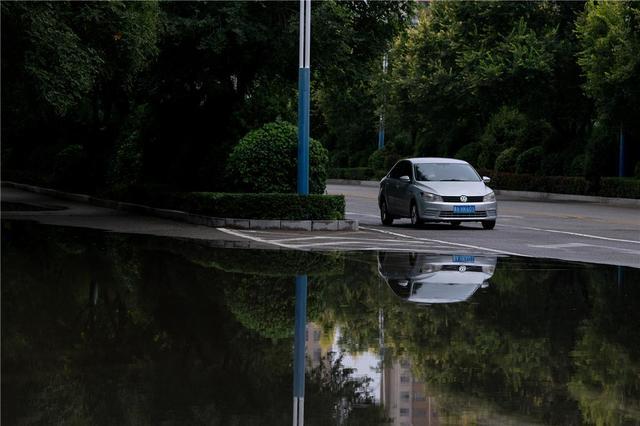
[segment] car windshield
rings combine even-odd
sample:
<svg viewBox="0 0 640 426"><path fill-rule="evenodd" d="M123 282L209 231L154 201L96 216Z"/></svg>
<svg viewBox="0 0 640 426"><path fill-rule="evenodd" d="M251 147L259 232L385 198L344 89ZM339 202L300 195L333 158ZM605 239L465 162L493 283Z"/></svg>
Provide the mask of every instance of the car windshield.
<svg viewBox="0 0 640 426"><path fill-rule="evenodd" d="M481 181L480 177L474 169L470 165L461 163L420 163L414 165L415 177L417 181Z"/></svg>

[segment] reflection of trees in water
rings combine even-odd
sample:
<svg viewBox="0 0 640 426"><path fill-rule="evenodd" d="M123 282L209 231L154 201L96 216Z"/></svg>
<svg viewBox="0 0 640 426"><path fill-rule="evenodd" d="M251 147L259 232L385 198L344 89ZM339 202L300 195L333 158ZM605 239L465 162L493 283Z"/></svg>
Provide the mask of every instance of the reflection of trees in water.
<svg viewBox="0 0 640 426"><path fill-rule="evenodd" d="M259 280L264 297L261 304L270 303L281 309L294 301L268 290L280 280L294 291L293 280L280 277L250 277L200 266L137 238L68 230L48 234L49 227L13 229L15 239L3 230L2 342L3 392L3 423L12 424L29 419L31 423L124 424L282 424L291 422L291 338L272 340L239 323L227 307L227 297L234 299L234 285L242 292L249 292ZM345 381L336 385L314 384L315 377L308 381L307 397L317 402L307 404L307 409L326 413L351 391L359 392L349 379L350 371L341 371L337 377ZM60 250L59 238L69 238L74 241L74 249ZM368 410L353 410L349 416L351 420L364 417ZM322 397L314 399L314 389L321 389ZM341 390L332 399L330 393L333 388Z"/></svg>
<svg viewBox="0 0 640 426"><path fill-rule="evenodd" d="M620 424L640 424L640 289L637 285L640 280L640 271L636 269L626 269L623 283L618 283L615 271L610 269L606 271L593 271L589 285L589 293L591 294L592 314L582 322L575 348L572 352L574 372L568 385L572 396L578 401L586 422L599 425Z"/></svg>
<svg viewBox="0 0 640 426"><path fill-rule="evenodd" d="M343 282L326 289L322 296L330 313L323 313L339 325L345 336L343 343L348 350L375 348L378 343L378 307L384 311L385 352L387 358L403 353L409 356L417 376L426 381L439 400L443 416L451 415L454 423L465 400L471 408L464 416L476 413L478 419L490 419L510 413L549 423L568 424L585 421L603 424L638 421L639 370L638 363L640 322L637 290L624 287L629 294L617 294L614 267L597 268L551 262L543 264L511 259L500 263L488 289L478 293L467 303L438 306L419 307L390 296L391 291L380 292L377 274L360 271L348 264ZM637 270L627 270L626 283L640 282Z"/></svg>
<svg viewBox="0 0 640 426"><path fill-rule="evenodd" d="M337 354L333 352L329 352L308 374L306 382L305 414L305 423L309 425L324 425L329 424L352 425L373 425L385 423L385 413L379 406L375 406L370 385L372 379L365 377L353 377L354 369L344 367L342 362L344 353Z"/></svg>

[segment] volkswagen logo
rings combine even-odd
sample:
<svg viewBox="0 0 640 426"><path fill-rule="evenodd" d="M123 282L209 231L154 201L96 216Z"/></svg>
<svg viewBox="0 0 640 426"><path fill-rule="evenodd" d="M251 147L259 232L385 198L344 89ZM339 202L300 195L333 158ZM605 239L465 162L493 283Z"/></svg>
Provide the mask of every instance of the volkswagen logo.
<svg viewBox="0 0 640 426"><path fill-rule="evenodd" d="M462 195L461 197L460 195L460 201L463 202L467 202L467 198L468 199L466 195Z"/></svg>
<svg viewBox="0 0 640 426"><path fill-rule="evenodd" d="M458 268L459 272L465 272L466 270L466 266L464 265L462 265Z"/></svg>

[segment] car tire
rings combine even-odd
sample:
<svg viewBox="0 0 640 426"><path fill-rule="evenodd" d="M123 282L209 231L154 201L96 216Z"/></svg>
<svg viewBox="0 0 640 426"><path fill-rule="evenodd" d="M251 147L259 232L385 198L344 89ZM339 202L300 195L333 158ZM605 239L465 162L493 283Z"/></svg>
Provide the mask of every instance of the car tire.
<svg viewBox="0 0 640 426"><path fill-rule="evenodd" d="M456 227L460 226L461 225L461 221L452 221L450 222L451 226Z"/></svg>
<svg viewBox="0 0 640 426"><path fill-rule="evenodd" d="M492 220L488 221L482 221L482 225L484 229L489 230L494 229L496 222L495 220Z"/></svg>
<svg viewBox="0 0 640 426"><path fill-rule="evenodd" d="M423 220L419 217L419 213L415 202L411 202L410 213L410 218L412 226L419 226L423 224Z"/></svg>
<svg viewBox="0 0 640 426"><path fill-rule="evenodd" d="M394 219L388 212L386 200L383 200L380 206L380 215L382 224L386 226L389 226L393 224Z"/></svg>

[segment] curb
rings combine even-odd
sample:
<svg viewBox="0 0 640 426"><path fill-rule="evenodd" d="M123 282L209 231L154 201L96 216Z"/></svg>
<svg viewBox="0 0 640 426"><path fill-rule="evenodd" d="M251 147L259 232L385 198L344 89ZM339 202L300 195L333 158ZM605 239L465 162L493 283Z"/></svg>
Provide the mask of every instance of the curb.
<svg viewBox="0 0 640 426"><path fill-rule="evenodd" d="M513 197L525 200L565 201L574 201L596 203L615 206L632 207L640 207L640 199L622 198L576 195L572 194L550 193L523 191L499 190L494 190L495 194L499 196ZM343 185L351 185L373 187L378 187L379 181L364 181L354 180L328 179L326 184Z"/></svg>
<svg viewBox="0 0 640 426"><path fill-rule="evenodd" d="M574 201L594 203L604 204L616 206L631 207L640 207L640 199L614 198L610 197L590 196L554 193L547 193L524 191L494 190L495 194L498 196L502 196L511 197L529 200L567 201Z"/></svg>
<svg viewBox="0 0 640 426"><path fill-rule="evenodd" d="M79 202L106 208L126 211L134 213L150 215L157 217L211 227L222 227L240 229L265 230L290 230L313 231L358 231L359 226L357 220L266 220L227 218L223 218L201 215L175 210L156 208L139 204L103 199L83 194L69 193L52 189L6 181L2 181L2 186L6 186L70 201Z"/></svg>
<svg viewBox="0 0 640 426"><path fill-rule="evenodd" d="M333 179L327 179L326 182L327 184L348 185L355 185L373 187L377 187L381 184L380 183L379 181L367 181L355 180Z"/></svg>

